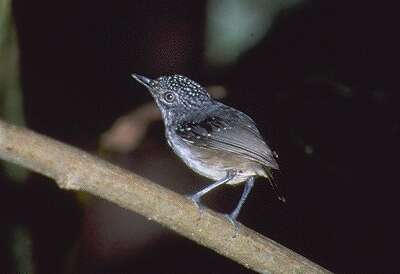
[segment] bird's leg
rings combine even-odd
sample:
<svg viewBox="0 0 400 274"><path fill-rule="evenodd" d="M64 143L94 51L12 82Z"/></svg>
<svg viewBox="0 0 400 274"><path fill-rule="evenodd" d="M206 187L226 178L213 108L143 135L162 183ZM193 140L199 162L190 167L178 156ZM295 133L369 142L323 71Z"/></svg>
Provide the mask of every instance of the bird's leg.
<svg viewBox="0 0 400 274"><path fill-rule="evenodd" d="M253 176L246 180L245 186L240 199L236 207L231 213L226 215L226 216L231 223L237 228L235 229L239 228L237 226L236 220L244 203L246 200L254 185L255 177Z"/></svg>
<svg viewBox="0 0 400 274"><path fill-rule="evenodd" d="M194 194L189 196L189 197L195 204L200 210L201 208L201 204L200 200L202 196L214 189L228 182L234 178L236 174L236 171L228 171L226 175L226 176L212 184Z"/></svg>

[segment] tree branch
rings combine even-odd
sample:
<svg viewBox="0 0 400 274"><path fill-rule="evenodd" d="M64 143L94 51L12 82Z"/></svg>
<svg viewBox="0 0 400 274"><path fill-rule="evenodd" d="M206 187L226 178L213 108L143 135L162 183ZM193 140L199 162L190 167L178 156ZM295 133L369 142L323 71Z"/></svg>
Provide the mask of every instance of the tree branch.
<svg viewBox="0 0 400 274"><path fill-rule="evenodd" d="M148 180L75 148L21 127L14 126L0 120L0 158L22 166L54 179L58 186L64 189L85 191L117 204L122 207L136 212L169 228L180 234L229 258L249 268L259 272L267 273L330 273L328 271L290 250L246 227L239 225L239 229L236 233L234 226L221 215L207 209L201 214L194 204L182 196Z"/></svg>

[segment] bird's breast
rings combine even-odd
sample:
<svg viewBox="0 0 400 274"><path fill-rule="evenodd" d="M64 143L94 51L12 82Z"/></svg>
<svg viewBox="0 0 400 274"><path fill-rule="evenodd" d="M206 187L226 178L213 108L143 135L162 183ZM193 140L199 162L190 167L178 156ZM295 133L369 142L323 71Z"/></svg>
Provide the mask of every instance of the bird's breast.
<svg viewBox="0 0 400 274"><path fill-rule="evenodd" d="M168 143L175 153L182 159L185 164L198 174L213 180L219 180L226 176L226 172L229 170L235 170L238 172L236 178L230 182L231 185L245 181L249 176L259 175L263 176L264 171L259 164L231 153L195 146L187 143L173 132L166 131L166 136Z"/></svg>

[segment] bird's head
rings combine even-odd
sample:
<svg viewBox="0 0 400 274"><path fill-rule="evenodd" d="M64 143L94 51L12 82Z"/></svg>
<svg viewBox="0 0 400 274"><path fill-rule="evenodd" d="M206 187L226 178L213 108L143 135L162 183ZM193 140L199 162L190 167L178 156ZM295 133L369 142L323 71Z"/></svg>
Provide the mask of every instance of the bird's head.
<svg viewBox="0 0 400 274"><path fill-rule="evenodd" d="M132 74L132 77L148 89L155 100L162 114L165 123L170 124L187 116L200 111L204 110L212 103L212 99L204 87L192 80L182 75L178 75L162 76L154 80L148 78L137 74Z"/></svg>

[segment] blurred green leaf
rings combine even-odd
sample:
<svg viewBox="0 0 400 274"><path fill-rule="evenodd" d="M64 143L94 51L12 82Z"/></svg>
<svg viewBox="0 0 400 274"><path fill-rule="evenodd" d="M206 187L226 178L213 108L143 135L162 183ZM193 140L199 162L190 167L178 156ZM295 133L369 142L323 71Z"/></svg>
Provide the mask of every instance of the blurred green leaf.
<svg viewBox="0 0 400 274"><path fill-rule="evenodd" d="M0 0L0 82L0 112L2 118L14 124L20 125L24 125L23 101L20 83L19 66L19 51L17 37L14 23L12 19L11 4L11 0ZM27 170L9 163L2 162L5 173L14 180L21 182L25 180L28 174Z"/></svg>
<svg viewBox="0 0 400 274"><path fill-rule="evenodd" d="M266 34L270 28L276 14L281 10L302 1L303 0L256 0L252 1L242 0L209 0L207 8L206 50L206 58L208 63L214 66L219 66L228 65L234 62L241 54L257 44Z"/></svg>
<svg viewBox="0 0 400 274"><path fill-rule="evenodd" d="M13 238L13 245L12 250L16 263L17 273L25 273L34 274L34 268L32 254L32 240L29 231L25 228L19 226L15 228Z"/></svg>

